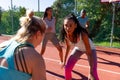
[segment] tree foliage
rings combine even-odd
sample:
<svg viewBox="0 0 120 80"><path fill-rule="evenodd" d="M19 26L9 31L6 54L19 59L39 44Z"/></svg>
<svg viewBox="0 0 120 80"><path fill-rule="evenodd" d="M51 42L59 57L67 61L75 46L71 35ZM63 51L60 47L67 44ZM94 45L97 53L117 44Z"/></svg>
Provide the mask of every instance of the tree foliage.
<svg viewBox="0 0 120 80"><path fill-rule="evenodd" d="M56 28L57 35L59 35L61 28L63 25L63 21L64 17L71 13L75 12L76 9L77 13L76 16L79 16L81 9L86 9L87 13L88 18L89 16L90 26L89 25L90 36L96 41L108 41L110 40L111 32L112 23L113 9L112 3L101 3L100 0L56 0L52 6L53 8L54 13L53 14L56 18L57 21ZM0 6L0 33L11 34L13 34L12 31L11 24L12 26L11 14L11 10L7 11L4 11ZM116 3L115 4L115 24L113 37L115 39L113 40L120 41L120 9L120 3L118 2ZM23 7L17 7L15 5L12 11L14 21L13 22L14 26L13 27L14 34L19 29L19 18L25 14L26 9ZM43 13L45 12L35 12L35 15L38 16L43 17ZM75 1L77 2L75 6Z"/></svg>
<svg viewBox="0 0 120 80"><path fill-rule="evenodd" d="M15 34L16 32L19 29L19 19L21 16L24 15L26 10L24 7L19 7L19 8L18 7L14 6L13 10L4 11L3 9L2 12L0 14L2 13L2 16L1 16L0 33L2 33L2 34ZM13 22L12 22L12 18L13 18ZM13 14L13 17L12 17ZM13 26L12 26L13 23ZM13 27L13 28L12 28Z"/></svg>
<svg viewBox="0 0 120 80"><path fill-rule="evenodd" d="M0 6L0 24L1 22L2 12L2 8Z"/></svg>
<svg viewBox="0 0 120 80"><path fill-rule="evenodd" d="M106 41L110 40L111 32L112 23L112 19L113 11L112 13L113 6L112 8L112 3L101 3L100 0L76 0L77 3L76 4L76 9L78 14L75 16L79 16L79 14L81 10L82 9L86 9L87 13L88 18L89 16L90 25L89 27L90 35L94 40L99 41L103 41L107 40ZM57 30L60 30L61 27L63 23L63 18L70 13L71 13L75 11L75 2L74 2L75 0L56 0L52 7L55 11L55 15L57 18ZM116 7L116 9L115 13L116 13L115 17L115 21L114 34L113 33L114 40L120 40L120 32L119 34L120 28L120 3L115 3ZM58 32L60 31L56 31Z"/></svg>
<svg viewBox="0 0 120 80"><path fill-rule="evenodd" d="M63 23L63 18L70 13L73 12L74 8L74 0L56 0L53 5L54 6L52 6L54 11L54 15L56 18L57 22L56 27L57 25L56 29L58 34L59 34Z"/></svg>

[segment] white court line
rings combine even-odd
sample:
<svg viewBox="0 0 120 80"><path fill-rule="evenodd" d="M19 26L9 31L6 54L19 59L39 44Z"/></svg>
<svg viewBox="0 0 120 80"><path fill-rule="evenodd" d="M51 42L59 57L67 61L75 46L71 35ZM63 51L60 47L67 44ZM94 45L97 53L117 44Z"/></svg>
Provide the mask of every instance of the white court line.
<svg viewBox="0 0 120 80"><path fill-rule="evenodd" d="M109 73L116 74L120 75L120 72L116 72L112 71L99 68L98 69L99 71L108 72ZM43 59L55 62L59 62L61 61L53 59L47 58L45 58ZM82 65L76 64L76 66L84 67L85 68L89 68L89 66Z"/></svg>

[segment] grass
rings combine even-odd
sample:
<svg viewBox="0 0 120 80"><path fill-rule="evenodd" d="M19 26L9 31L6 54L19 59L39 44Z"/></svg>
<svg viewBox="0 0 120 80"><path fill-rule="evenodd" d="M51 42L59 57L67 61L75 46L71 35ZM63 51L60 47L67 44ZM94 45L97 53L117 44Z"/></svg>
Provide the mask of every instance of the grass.
<svg viewBox="0 0 120 80"><path fill-rule="evenodd" d="M110 47L110 42L94 42L95 45L98 46ZM113 42L111 47L118 48L120 48L120 42Z"/></svg>

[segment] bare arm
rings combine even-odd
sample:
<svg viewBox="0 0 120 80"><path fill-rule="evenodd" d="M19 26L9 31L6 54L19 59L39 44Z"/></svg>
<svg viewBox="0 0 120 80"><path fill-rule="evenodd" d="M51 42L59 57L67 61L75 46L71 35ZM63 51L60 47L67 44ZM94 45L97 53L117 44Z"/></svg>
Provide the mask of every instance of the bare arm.
<svg viewBox="0 0 120 80"><path fill-rule="evenodd" d="M89 26L89 21L87 21L86 24L86 28L90 27Z"/></svg>
<svg viewBox="0 0 120 80"><path fill-rule="evenodd" d="M89 38L87 34L83 32L82 33L82 38L85 45L86 51L86 52L88 55L92 53L91 50L90 43L89 42Z"/></svg>
<svg viewBox="0 0 120 80"><path fill-rule="evenodd" d="M32 73L32 80L47 80L46 77L46 71L45 64L44 60L41 55L40 56L39 54L35 56L37 57L33 60L34 62L33 61Z"/></svg>
<svg viewBox="0 0 120 80"><path fill-rule="evenodd" d="M89 25L89 21L87 21L85 26L88 33L89 33L89 28L88 30Z"/></svg>
<svg viewBox="0 0 120 80"><path fill-rule="evenodd" d="M65 66L66 62L70 49L71 48L70 43L68 39L65 39L65 40L67 47L65 56L64 63Z"/></svg>

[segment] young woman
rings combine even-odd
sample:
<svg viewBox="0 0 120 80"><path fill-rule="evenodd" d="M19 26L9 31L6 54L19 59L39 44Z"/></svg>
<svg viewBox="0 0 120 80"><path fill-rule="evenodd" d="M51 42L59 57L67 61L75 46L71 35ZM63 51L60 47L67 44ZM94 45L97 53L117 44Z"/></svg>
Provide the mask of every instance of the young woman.
<svg viewBox="0 0 120 80"><path fill-rule="evenodd" d="M46 47L46 45L49 39L52 43L53 43L56 48L58 49L61 62L62 64L63 60L63 54L62 47L61 47L57 38L56 35L55 27L56 21L55 17L53 17L52 13L53 15L52 11L53 11L51 7L47 7L49 8L46 8L43 19L46 23L47 27L46 31L42 44L41 54L43 55L45 51Z"/></svg>
<svg viewBox="0 0 120 80"><path fill-rule="evenodd" d="M46 71L44 59L42 57L35 49L35 47L41 43L43 36L45 32L46 28L45 22L41 19L39 17L33 16L33 12L32 11L28 11L26 16L20 18L20 24L21 26L17 33L11 40L7 42L8 44L3 46L8 46L6 50L7 50L11 51L9 53L5 53L5 57L2 58L0 54L0 66L8 67L9 69L13 69L27 74L30 75L32 80L46 80ZM18 46L15 45L22 45L24 46ZM9 77L9 80L13 79ZM15 46L16 46L17 47L13 47ZM23 78L22 80L24 80Z"/></svg>
<svg viewBox="0 0 120 80"><path fill-rule="evenodd" d="M88 34L86 30L87 29L82 28L79 23L79 22L76 17L72 14L68 16L64 19L64 25L62 29L62 40L66 42L67 47L64 61L64 66L66 63L65 70L65 79L68 80L72 80L71 72L76 63L79 59L82 54L86 53L87 57L88 57L89 65L90 65L89 80L99 80L97 72L97 61L96 50L91 40L89 39ZM69 53L71 44L75 44L73 45L74 47L69 58L68 59L67 64L66 62L68 54Z"/></svg>

